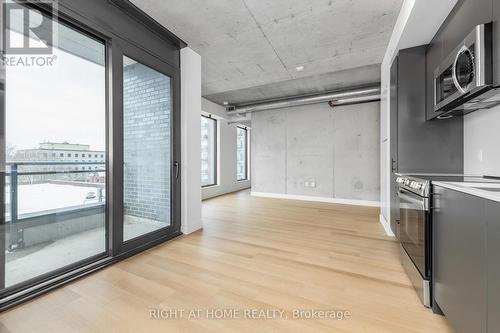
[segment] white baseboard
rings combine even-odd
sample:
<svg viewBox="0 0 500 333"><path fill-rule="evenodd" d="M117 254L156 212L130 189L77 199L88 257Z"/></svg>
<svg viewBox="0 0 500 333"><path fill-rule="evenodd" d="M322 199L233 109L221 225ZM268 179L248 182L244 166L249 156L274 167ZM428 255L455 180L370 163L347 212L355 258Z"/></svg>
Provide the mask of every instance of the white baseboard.
<svg viewBox="0 0 500 333"><path fill-rule="evenodd" d="M385 231L388 236L390 236L395 237L395 236L390 227L390 224L382 214L380 214L380 222L384 228Z"/></svg>
<svg viewBox="0 0 500 333"><path fill-rule="evenodd" d="M361 200L347 199L335 198L319 197L299 195L284 194L257 192L252 191L250 196L283 199L307 201L317 202L332 203L348 205L364 206L375 207L380 207L380 201L371 201Z"/></svg>

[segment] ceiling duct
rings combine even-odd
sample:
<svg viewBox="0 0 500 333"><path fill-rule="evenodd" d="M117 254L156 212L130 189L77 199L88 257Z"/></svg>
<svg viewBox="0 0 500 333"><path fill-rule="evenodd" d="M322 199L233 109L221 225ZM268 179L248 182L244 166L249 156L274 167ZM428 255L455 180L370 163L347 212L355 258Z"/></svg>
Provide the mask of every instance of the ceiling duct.
<svg viewBox="0 0 500 333"><path fill-rule="evenodd" d="M284 99L272 102L262 103L250 105L246 105L241 107L236 106L234 109L227 112L228 115L242 115L248 113L256 112L274 109L313 104L328 102L332 107L336 106L363 103L380 100L380 86L374 87L340 91L326 94L302 97Z"/></svg>
<svg viewBox="0 0 500 333"><path fill-rule="evenodd" d="M372 95L362 96L350 98L345 98L337 100L332 100L327 103L331 106L329 107L342 106L356 104L372 102L381 100L380 99L380 94L376 94L378 95Z"/></svg>

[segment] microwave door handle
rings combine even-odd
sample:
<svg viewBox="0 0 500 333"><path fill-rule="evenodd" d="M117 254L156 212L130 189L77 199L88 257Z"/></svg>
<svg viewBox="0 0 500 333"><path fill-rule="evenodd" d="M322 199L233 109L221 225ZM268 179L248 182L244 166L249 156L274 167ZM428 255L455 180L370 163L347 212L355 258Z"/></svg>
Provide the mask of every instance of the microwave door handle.
<svg viewBox="0 0 500 333"><path fill-rule="evenodd" d="M417 199L405 193L407 193L407 192L400 190L398 193L399 198L400 198L407 201L412 203L418 205L422 210L427 211L429 210L429 205L428 198Z"/></svg>

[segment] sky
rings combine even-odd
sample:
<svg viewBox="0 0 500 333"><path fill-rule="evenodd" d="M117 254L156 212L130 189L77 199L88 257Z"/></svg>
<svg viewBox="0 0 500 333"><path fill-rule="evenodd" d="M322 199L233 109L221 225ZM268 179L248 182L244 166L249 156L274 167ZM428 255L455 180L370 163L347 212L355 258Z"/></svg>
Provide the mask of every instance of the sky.
<svg viewBox="0 0 500 333"><path fill-rule="evenodd" d="M105 118L106 112L105 67L65 52L54 48L53 54L57 57L53 66L38 67L6 66L6 138L8 146L14 146L18 149L37 148L39 143L49 141L89 144L91 150L105 150ZM17 38L21 38L21 34L11 33Z"/></svg>

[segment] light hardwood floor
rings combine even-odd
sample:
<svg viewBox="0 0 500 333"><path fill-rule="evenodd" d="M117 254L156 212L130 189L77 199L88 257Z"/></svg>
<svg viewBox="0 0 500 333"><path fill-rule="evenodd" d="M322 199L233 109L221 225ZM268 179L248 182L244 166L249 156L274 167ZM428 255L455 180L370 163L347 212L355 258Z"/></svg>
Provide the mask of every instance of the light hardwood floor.
<svg viewBox="0 0 500 333"><path fill-rule="evenodd" d="M398 244L391 238L386 236L378 220L379 209L372 208L249 197L249 192L245 191L209 200L203 203L204 230L181 237L89 276L0 315L0 332L371 332L451 332L444 318L424 308L400 265ZM206 312L201 312L201 319L150 319L150 309L237 309L236 315L244 316L246 309L284 309L289 319L205 319ZM293 309L346 310L350 312L350 319L293 319Z"/></svg>

